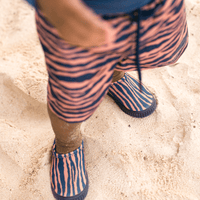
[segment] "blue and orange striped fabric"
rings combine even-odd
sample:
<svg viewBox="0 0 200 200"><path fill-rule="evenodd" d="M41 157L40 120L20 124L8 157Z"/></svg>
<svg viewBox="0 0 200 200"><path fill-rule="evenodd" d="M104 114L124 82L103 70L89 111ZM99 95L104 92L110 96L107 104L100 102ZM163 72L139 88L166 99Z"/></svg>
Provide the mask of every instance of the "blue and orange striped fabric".
<svg viewBox="0 0 200 200"><path fill-rule="evenodd" d="M44 51L46 64L49 77L48 82L48 96L47 98L49 107L53 113L63 120L70 123L81 122L89 118L100 104L107 92L111 83L114 70L130 71L137 70L139 64L141 69L147 69L160 67L175 63L182 54L186 48L188 43L188 35L184 0L153 0L148 4L140 8L140 19L138 24L138 9L128 13L105 15L100 16L115 29L114 42L99 47L95 47L87 49L71 45L64 41L59 35L58 31L48 22L40 11L36 9L36 22L39 38Z"/></svg>
<svg viewBox="0 0 200 200"><path fill-rule="evenodd" d="M154 97L146 87L142 84L142 91L140 91L140 86L139 82L127 73L125 73L124 77L118 81L113 83L110 85L108 95L112 97L114 100L124 112L134 117L136 117L140 118L145 117L151 114L156 108L156 101Z"/></svg>
<svg viewBox="0 0 200 200"><path fill-rule="evenodd" d="M54 195L64 197L72 197L80 194L87 186L88 188L88 178L86 172L85 166L84 149L83 142L82 144L78 149L74 151L67 154L60 154L56 153L55 145L54 141L51 169L51 184L52 190Z"/></svg>

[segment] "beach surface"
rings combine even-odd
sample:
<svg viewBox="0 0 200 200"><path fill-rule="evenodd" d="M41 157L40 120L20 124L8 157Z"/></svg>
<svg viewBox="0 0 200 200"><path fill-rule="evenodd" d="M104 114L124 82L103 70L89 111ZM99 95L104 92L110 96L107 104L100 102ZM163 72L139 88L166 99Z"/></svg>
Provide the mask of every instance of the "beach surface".
<svg viewBox="0 0 200 200"><path fill-rule="evenodd" d="M104 100L90 119L83 123L82 132L85 144L85 154L90 183L89 193L86 200L200 200L200 69L200 0L186 0L187 15L189 30L189 45L186 51L176 64L157 69L143 71L143 83L155 94L158 104L156 111L150 116L143 119L133 118L123 113L110 97L106 96ZM53 200L50 185L50 172L51 149L54 138L47 112L46 95L47 76L43 53L37 36L34 19L34 10L21 0L0 0L0 200ZM137 72L130 73L137 78Z"/></svg>

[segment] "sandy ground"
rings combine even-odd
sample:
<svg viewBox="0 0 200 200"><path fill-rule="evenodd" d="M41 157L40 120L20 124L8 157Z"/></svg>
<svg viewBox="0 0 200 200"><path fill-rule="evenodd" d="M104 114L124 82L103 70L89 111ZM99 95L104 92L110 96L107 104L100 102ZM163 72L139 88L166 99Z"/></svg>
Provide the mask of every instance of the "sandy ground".
<svg viewBox="0 0 200 200"><path fill-rule="evenodd" d="M200 86L200 55L200 0L186 0L188 21L190 36L190 43L187 50L176 65L143 72L144 83L155 93L158 101L158 107L155 113L145 119L135 119L125 115L107 95L103 102L91 118L83 124L82 131L84 136L87 167L90 180L90 189L86 200L200 200ZM46 111L46 88L47 78L42 51L36 33L34 21L34 11L20 0L0 0L0 139L0 200L54 200L50 188L50 179L49 175L51 148L54 137Z"/></svg>

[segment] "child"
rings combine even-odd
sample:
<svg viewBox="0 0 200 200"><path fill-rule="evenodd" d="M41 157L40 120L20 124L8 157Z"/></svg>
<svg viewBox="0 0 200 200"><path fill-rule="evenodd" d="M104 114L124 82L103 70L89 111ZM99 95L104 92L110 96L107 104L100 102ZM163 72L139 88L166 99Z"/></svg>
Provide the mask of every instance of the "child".
<svg viewBox="0 0 200 200"><path fill-rule="evenodd" d="M80 128L82 122L86 120L91 116L103 99L107 92L124 112L133 117L137 117L141 118L150 115L156 108L156 102L153 96L147 88L142 85L141 80L141 69L153 68L173 64L182 54L187 46L188 40L187 28L184 3L183 0L147 0L143 1L133 0L112 0L108 1L104 0L57 0L37 0L37 6L34 0L26 0L36 8L36 22L39 38L44 51L48 74L48 112L55 135L55 141L53 145L53 152L51 168L51 186L55 199L75 200L84 199L88 191L88 176L85 167L83 144ZM139 82L125 72L137 69L139 76Z"/></svg>

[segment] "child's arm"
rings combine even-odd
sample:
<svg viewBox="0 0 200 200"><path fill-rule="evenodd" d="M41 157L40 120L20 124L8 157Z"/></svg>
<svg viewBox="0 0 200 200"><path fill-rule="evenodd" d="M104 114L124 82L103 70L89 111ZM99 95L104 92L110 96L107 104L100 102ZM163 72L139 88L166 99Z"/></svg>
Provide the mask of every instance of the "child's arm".
<svg viewBox="0 0 200 200"><path fill-rule="evenodd" d="M37 0L37 4L49 22L50 22L56 27L59 32L61 37L70 44L85 47L99 46L105 44L109 38L108 33L112 32L112 28L106 23L102 20L93 12L79 0Z"/></svg>

